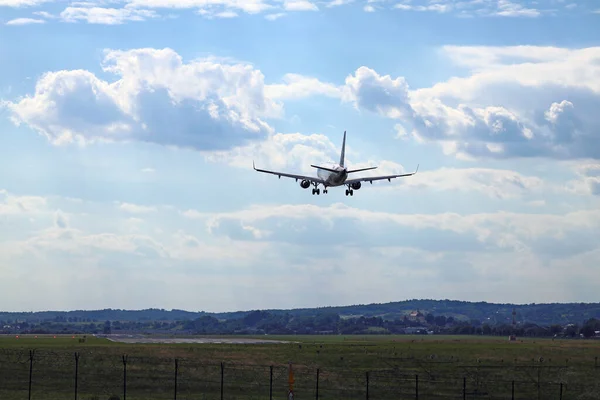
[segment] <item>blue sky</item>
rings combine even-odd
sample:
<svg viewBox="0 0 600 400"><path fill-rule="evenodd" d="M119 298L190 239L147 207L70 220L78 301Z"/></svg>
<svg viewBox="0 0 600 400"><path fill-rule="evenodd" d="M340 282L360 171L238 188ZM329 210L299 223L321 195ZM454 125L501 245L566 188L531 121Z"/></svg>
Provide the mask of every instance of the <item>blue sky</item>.
<svg viewBox="0 0 600 400"><path fill-rule="evenodd" d="M255 0L116 0L82 1L0 0L0 269L0 302L6 310L129 308L155 307L213 311L323 306L426 298L525 303L597 301L600 219L600 6L594 1L443 0L313 1ZM416 176L365 186L347 198L342 188L332 188L327 195L314 196L294 181L254 172L252 166L313 175L310 164L338 160L343 131L347 131L347 160L351 167L380 166L362 175L420 170Z"/></svg>

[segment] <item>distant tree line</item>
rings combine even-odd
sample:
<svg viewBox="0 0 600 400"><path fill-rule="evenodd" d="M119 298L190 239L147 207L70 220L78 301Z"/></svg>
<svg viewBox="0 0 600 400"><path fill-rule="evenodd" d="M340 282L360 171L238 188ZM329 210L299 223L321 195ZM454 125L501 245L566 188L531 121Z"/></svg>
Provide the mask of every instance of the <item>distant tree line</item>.
<svg viewBox="0 0 600 400"><path fill-rule="evenodd" d="M510 335L540 337L594 337L600 329L600 319L590 318L580 323L543 325L527 322L513 325L504 321L495 322L488 318L484 323L478 319L465 320L439 314L416 312L406 314L399 318L386 318L379 316L366 316L344 317L337 313L325 310L316 311L313 315L307 315L256 310L248 312L238 318L222 319L209 314L192 319L168 321L163 320L123 321L116 320L90 321L85 318L56 316L52 319L40 322L20 322L16 320L0 320L0 333L41 334L106 334L123 333L199 335L258 334L282 335L295 334L319 334L324 335L341 334L345 335L358 334L434 334L480 335L491 335L506 336Z"/></svg>
<svg viewBox="0 0 600 400"><path fill-rule="evenodd" d="M420 310L424 315L431 314L438 317L444 316L463 321L479 320L494 326L512 321L512 310L516 310L516 319L519 324L532 323L542 326L576 324L581 324L591 318L600 318L600 303L561 303L516 305L481 302L471 302L451 300L424 300L420 299L378 304L364 304L334 307L307 308L284 310L267 309L262 311L282 317L315 317L321 314L336 314L340 316L350 316L379 317L390 322L401 319L415 310ZM38 325L46 322L61 323L102 325L105 321L138 322L152 324L156 321L172 323L176 321L190 321L206 316L214 317L220 321L242 319L253 311L240 311L217 313L212 313L201 311L195 312L175 309L171 310L153 308L142 310L105 309L101 310L50 311L28 312L0 312L0 328L4 325L25 322Z"/></svg>

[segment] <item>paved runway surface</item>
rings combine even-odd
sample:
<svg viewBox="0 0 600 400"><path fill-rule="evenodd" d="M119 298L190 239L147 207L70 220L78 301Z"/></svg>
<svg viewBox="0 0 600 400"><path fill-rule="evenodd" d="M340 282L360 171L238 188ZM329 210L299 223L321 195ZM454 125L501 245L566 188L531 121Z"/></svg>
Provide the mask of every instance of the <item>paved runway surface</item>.
<svg viewBox="0 0 600 400"><path fill-rule="evenodd" d="M99 337L103 337L113 342L130 343L162 343L166 344L173 343L186 343L199 344L206 343L229 344L272 344L291 343L287 341L271 340L264 340L248 338L158 338L146 337L139 335L96 335Z"/></svg>

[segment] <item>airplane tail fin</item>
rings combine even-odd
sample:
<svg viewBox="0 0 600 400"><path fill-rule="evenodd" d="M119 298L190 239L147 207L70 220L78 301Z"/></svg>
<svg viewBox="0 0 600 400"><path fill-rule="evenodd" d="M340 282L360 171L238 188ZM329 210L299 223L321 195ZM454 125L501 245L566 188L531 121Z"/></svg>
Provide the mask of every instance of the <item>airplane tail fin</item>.
<svg viewBox="0 0 600 400"><path fill-rule="evenodd" d="M343 141L341 149L340 159L339 164L341 167L344 167L345 159L345 153L346 135L346 131L344 131Z"/></svg>

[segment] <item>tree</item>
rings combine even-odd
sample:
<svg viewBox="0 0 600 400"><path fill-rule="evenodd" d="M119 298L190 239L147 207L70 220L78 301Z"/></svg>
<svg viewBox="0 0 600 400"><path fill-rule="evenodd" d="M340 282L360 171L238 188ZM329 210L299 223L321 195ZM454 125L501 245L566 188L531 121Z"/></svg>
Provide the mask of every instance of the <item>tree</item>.
<svg viewBox="0 0 600 400"><path fill-rule="evenodd" d="M428 313L425 318L427 323L432 324L440 317L435 317L433 314L429 313ZM445 320L445 317L444 318Z"/></svg>
<svg viewBox="0 0 600 400"><path fill-rule="evenodd" d="M492 329L490 325L486 323L485 322L482 326L482 333L485 335L490 335L492 333Z"/></svg>
<svg viewBox="0 0 600 400"><path fill-rule="evenodd" d="M111 322L108 320L106 320L104 325L103 332L105 334L111 334Z"/></svg>
<svg viewBox="0 0 600 400"><path fill-rule="evenodd" d="M583 326L580 332L583 336L587 338L595 336L595 331L593 327L591 325L587 324Z"/></svg>

